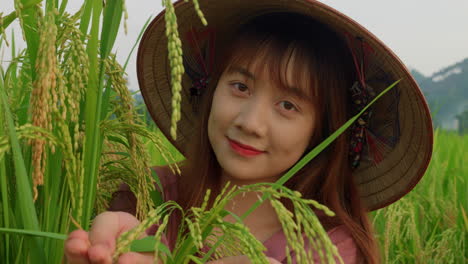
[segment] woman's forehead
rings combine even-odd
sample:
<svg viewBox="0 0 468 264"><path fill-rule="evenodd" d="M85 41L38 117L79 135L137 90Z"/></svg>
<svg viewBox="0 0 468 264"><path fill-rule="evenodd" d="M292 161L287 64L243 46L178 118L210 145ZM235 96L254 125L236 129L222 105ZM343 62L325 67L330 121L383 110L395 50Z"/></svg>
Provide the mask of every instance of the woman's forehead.
<svg viewBox="0 0 468 264"><path fill-rule="evenodd" d="M288 56L280 56L275 58L273 55L269 56L264 52L262 53L251 56L245 56L246 54L234 57L228 65L225 72L232 74L238 74L251 81L261 80L274 82L276 87L280 88L284 92L292 94L299 97L310 99L312 93L312 83L313 77L307 63L303 60L299 59L297 53L292 53Z"/></svg>

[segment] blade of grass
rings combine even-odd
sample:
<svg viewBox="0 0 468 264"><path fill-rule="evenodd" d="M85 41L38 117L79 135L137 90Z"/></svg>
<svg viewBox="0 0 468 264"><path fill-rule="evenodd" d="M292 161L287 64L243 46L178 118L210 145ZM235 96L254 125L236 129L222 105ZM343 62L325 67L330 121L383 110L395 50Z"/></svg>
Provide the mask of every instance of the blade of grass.
<svg viewBox="0 0 468 264"><path fill-rule="evenodd" d="M15 39L14 30L12 30L11 33L11 58L16 58L16 43Z"/></svg>
<svg viewBox="0 0 468 264"><path fill-rule="evenodd" d="M91 38L88 47L88 52L90 60L90 68L99 69L99 75L93 74L90 75L90 82L88 90L92 90L87 94L86 117L86 122L87 126L86 133L87 142L85 160L85 164L88 165L86 169L87 180L85 186L96 186L96 182L98 165L102 141L99 129L100 118L103 114L102 111L108 110L102 106L102 93L104 81L104 63L98 63L97 49L99 41L98 37L99 29L99 20L102 9L102 3L96 1L93 5L93 12L91 32ZM120 19L116 20L113 14L108 12L113 12L119 7L115 7L108 10L105 17L105 24L106 30L102 30L101 43L105 43L101 50L101 59L106 58L109 54L115 41L114 32L119 29ZM83 221L90 219L95 197L95 187L88 191L85 200L85 211Z"/></svg>
<svg viewBox="0 0 468 264"><path fill-rule="evenodd" d="M19 208L21 216L21 220L25 228L33 230L39 230L39 224L33 200L32 192L32 188L30 183L28 177L18 138L16 132L11 112L8 106L8 101L4 87L3 76L0 76L0 101L3 107L5 116L3 117L6 122L9 137L14 160L15 174L17 183L16 186L17 200L19 203ZM35 245L31 247L31 253L33 258L43 263L47 262L42 248L43 241L35 237L31 242Z"/></svg>
<svg viewBox="0 0 468 264"><path fill-rule="evenodd" d="M62 15L64 13L65 9L66 8L68 4L68 0L62 0L60 4L59 10L59 14Z"/></svg>
<svg viewBox="0 0 468 264"><path fill-rule="evenodd" d="M123 10L123 0L115 0L113 1L108 1L104 9L104 15L102 28L101 35L101 43L100 48L101 58L107 58L115 42L120 24L122 16Z"/></svg>
<svg viewBox="0 0 468 264"><path fill-rule="evenodd" d="M23 28L25 35L27 46L27 52L31 65L36 65L36 61L39 43L38 19L37 4L26 9L24 7L21 13L21 18L23 22ZM35 67L31 67L31 75L34 82L36 76L36 72L34 68ZM23 6L33 2L32 0L21 0Z"/></svg>
<svg viewBox="0 0 468 264"><path fill-rule="evenodd" d="M102 85L100 81L103 70L103 63L99 63L98 53L99 43L99 37L100 19L102 8L102 1L94 1L92 7L92 17L90 35L87 50L89 61L89 68L94 70L89 70L89 79L86 94L85 119L86 128L85 133L86 141L84 159L85 173L84 186L87 186L87 192L84 193L83 214L80 224L83 228L88 229L89 221L91 218L96 192L96 187L98 167L97 166L100 154L100 137L99 126L101 113L100 108L100 103L102 92ZM88 7L86 6L85 13ZM86 5L89 4L87 0Z"/></svg>
<svg viewBox="0 0 468 264"><path fill-rule="evenodd" d="M22 252L22 250L24 243L24 239L23 235L20 239L20 242L18 243L19 245L18 252ZM15 259L15 264L18 264L22 256L21 254L17 254L16 261Z"/></svg>
<svg viewBox="0 0 468 264"><path fill-rule="evenodd" d="M96 2L91 0L86 0L84 4L84 8L80 21L80 30L83 34L83 38L87 35L89 24L91 17L93 6L93 2Z"/></svg>
<svg viewBox="0 0 468 264"><path fill-rule="evenodd" d="M132 47L132 48L123 66L123 70L125 71L131 56L133 54L134 50L138 44L141 39L143 34L146 29L152 18L152 16L150 16L145 23L140 32L137 38L137 39Z"/></svg>
<svg viewBox="0 0 468 264"><path fill-rule="evenodd" d="M1 201L3 213L3 225L6 229L10 226L9 222L10 214L9 215L10 209L8 196L7 179L7 175L5 165L5 156L2 158L0 158L0 181ZM10 242L9 234L5 234L3 240L6 242L4 243L5 257L7 263L10 262L9 250ZM0 115L0 135L6 134L4 130L4 119L3 115Z"/></svg>
<svg viewBox="0 0 468 264"><path fill-rule="evenodd" d="M101 51L100 49L101 58L107 58L109 55L115 42L120 24L122 16L123 10L123 0L115 0L107 3L104 9L103 28L101 32ZM101 109L105 110L101 112L101 120L104 119L107 113L106 111L108 108L110 96L112 90L109 82L104 92Z"/></svg>
<svg viewBox="0 0 468 264"><path fill-rule="evenodd" d="M30 230L22 229L4 228L0 228L0 232L8 233L13 234L22 234L40 237L47 238L57 239L62 240L66 240L67 236L68 235L63 234L59 234L50 232L46 232Z"/></svg>
<svg viewBox="0 0 468 264"><path fill-rule="evenodd" d="M104 84L104 64L102 60L108 57L113 47L120 24L123 8L123 2L120 0L109 3L104 10L103 28L101 36L101 45L100 54L101 62L99 65L99 74L98 78L93 80L97 75L91 73L90 80L90 86L92 83L96 84L93 92L86 97L92 100L90 105L91 111L87 111L86 122L87 125L86 138L91 140L87 141L87 151L91 147L93 148L87 157L85 154L85 164L89 164L88 171L88 181L84 186L94 186L87 193L87 197L85 201L85 212L83 221L90 219L96 192L96 184L98 165L102 142L99 126L101 120L101 116L105 116L103 112L107 110L108 97L108 93L106 93L103 107L103 96L102 92ZM96 1L93 6L93 13L90 42L93 46L88 46L88 51L92 51L90 54L90 68L98 68L97 54L98 40L97 35L99 31L99 20L101 12L103 9L102 2Z"/></svg>

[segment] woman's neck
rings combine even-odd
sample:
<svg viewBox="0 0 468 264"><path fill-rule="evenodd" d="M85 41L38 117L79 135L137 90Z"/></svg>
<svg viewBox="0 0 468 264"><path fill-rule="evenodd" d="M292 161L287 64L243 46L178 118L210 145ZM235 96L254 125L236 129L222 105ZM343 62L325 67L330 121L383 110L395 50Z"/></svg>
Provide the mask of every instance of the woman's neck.
<svg viewBox="0 0 468 264"><path fill-rule="evenodd" d="M281 224L274 209L271 205L269 201L265 201L255 210L244 219L244 223L254 235L258 239L263 242L281 229ZM259 192L248 192L238 195L228 202L225 209L240 217L258 201L263 194ZM231 216L227 216L224 220L231 222L237 221ZM239 185L240 181L230 183L240 186L247 184L251 184L255 182L246 183L242 181L243 185ZM228 181L224 181L222 187Z"/></svg>

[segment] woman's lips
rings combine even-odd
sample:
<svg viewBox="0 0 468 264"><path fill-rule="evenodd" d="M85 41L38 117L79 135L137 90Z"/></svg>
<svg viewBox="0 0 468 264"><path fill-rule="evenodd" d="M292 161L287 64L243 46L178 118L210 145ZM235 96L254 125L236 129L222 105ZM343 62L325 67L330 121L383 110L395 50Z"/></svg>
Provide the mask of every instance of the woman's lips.
<svg viewBox="0 0 468 264"><path fill-rule="evenodd" d="M230 145L233 150L241 155L246 156L255 156L264 153L264 151L261 151L254 148L250 146L242 144L233 140L229 139L228 140Z"/></svg>

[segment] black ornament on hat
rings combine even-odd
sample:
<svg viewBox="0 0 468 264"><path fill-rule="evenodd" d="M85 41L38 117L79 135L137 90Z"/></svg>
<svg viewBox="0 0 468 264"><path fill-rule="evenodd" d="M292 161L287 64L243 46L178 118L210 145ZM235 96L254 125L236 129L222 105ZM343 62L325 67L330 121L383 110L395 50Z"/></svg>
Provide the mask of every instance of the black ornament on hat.
<svg viewBox="0 0 468 264"><path fill-rule="evenodd" d="M211 78L214 62L215 48L214 50L215 38L215 32L212 28L208 28L198 31L192 28L184 35L190 48L189 52L184 52L183 59L185 70L192 82L192 86L189 87L190 101L193 110L196 114L198 112L201 98Z"/></svg>
<svg viewBox="0 0 468 264"><path fill-rule="evenodd" d="M375 165L379 164L384 158L385 154L389 152L398 142L400 135L398 106L399 98L399 91L396 86L387 96L387 102L380 101L376 104L382 104L382 108L385 116L377 118L374 114L374 106L365 111L351 127L351 133L349 154L350 166L354 169L358 167L364 159ZM383 87L390 85L392 81L385 72L375 65L370 65L370 58L375 55L375 52L369 44L365 42L363 38L359 37L354 37L346 33L347 40L354 62L358 79L350 89L350 93L354 115L360 112L376 95L372 85L377 85ZM369 72L373 72L372 76L367 76Z"/></svg>

